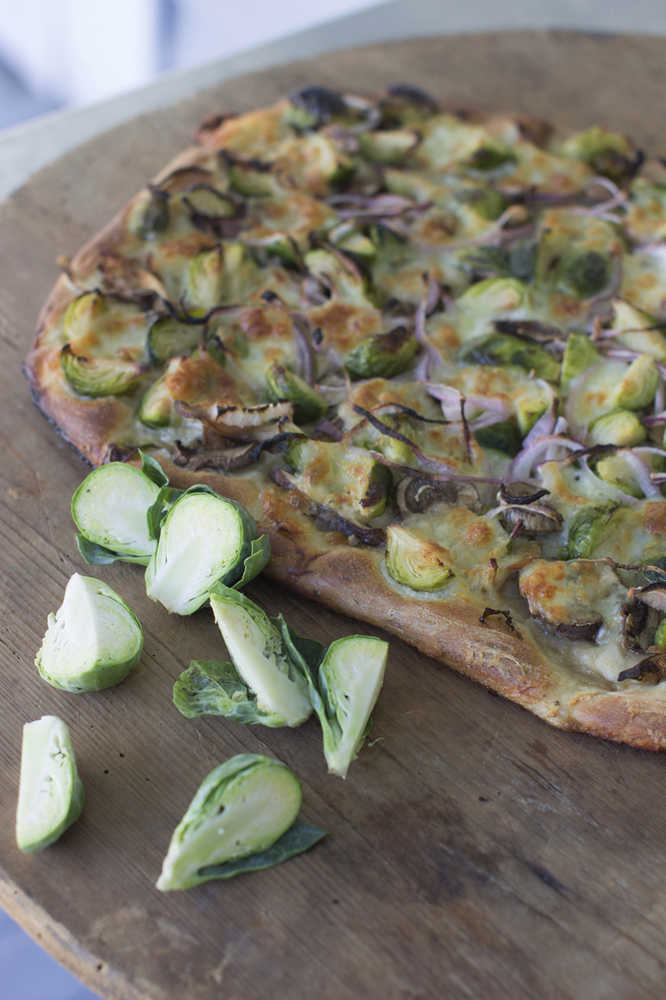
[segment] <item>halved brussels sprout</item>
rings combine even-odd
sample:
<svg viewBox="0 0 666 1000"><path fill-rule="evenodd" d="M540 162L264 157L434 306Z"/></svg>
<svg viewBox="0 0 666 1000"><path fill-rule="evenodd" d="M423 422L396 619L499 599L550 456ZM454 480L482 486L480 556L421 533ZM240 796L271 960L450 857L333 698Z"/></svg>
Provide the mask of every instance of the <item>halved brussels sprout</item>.
<svg viewBox="0 0 666 1000"><path fill-rule="evenodd" d="M626 137L618 133L608 131L598 126L594 126L573 134L561 143L558 150L559 155L580 160L588 164L596 173L610 178L618 183L622 183L633 174L636 164L636 152Z"/></svg>
<svg viewBox="0 0 666 1000"><path fill-rule="evenodd" d="M296 423L307 423L318 419L323 416L328 407L326 402L304 379L281 364L275 363L266 372L267 393L268 399L272 402L286 400L294 404L293 416Z"/></svg>
<svg viewBox="0 0 666 1000"><path fill-rule="evenodd" d="M636 413L626 409L617 409L609 413L603 415L593 421L589 428L589 438L591 443L602 445L608 444L623 447L631 447L642 443L648 435Z"/></svg>
<svg viewBox="0 0 666 1000"><path fill-rule="evenodd" d="M528 603L530 615L554 629L560 637L570 640L594 642L602 626L617 617L626 598L626 591L614 571L607 565L594 560L576 559L569 561L535 559L519 572L519 591Z"/></svg>
<svg viewBox="0 0 666 1000"><path fill-rule="evenodd" d="M533 371L536 376L552 382L558 381L560 376L560 364L549 352L539 345L508 334L494 333L479 342L474 342L463 350L463 359L468 362L486 365L509 365L519 367L528 372Z"/></svg>
<svg viewBox="0 0 666 1000"><path fill-rule="evenodd" d="M366 294L365 281L351 261L347 263L344 259L342 253L338 255L330 251L317 249L307 252L304 256L304 263L309 273L331 287L334 292L351 304L367 306L369 304Z"/></svg>
<svg viewBox="0 0 666 1000"><path fill-rule="evenodd" d="M610 276L610 268L608 258L595 250L586 250L564 255L556 271L556 281L561 290L567 293L584 299L589 298L601 292L608 283Z"/></svg>
<svg viewBox="0 0 666 1000"><path fill-rule="evenodd" d="M506 199L501 192L493 188L480 186L481 187L467 187L455 192L456 200L465 206L469 206L486 221L492 221L498 218L506 207ZM496 261L502 260L505 265L493 273L503 275L511 272L510 265L510 251L500 247L481 247L477 248L482 254L484 250L498 251Z"/></svg>
<svg viewBox="0 0 666 1000"><path fill-rule="evenodd" d="M353 379L359 379L379 377L390 378L403 372L409 368L419 349L419 343L411 331L404 327L397 327L389 332L374 335L361 341L344 357L344 365Z"/></svg>
<svg viewBox="0 0 666 1000"><path fill-rule="evenodd" d="M572 380L580 375L588 368L596 364L601 360L601 356L589 337L584 334L572 333L567 340L562 361L560 382L563 389L567 388Z"/></svg>
<svg viewBox="0 0 666 1000"><path fill-rule="evenodd" d="M99 580L74 574L67 584L63 602L57 613L48 615L48 628L35 661L41 677L54 687L76 693L102 690L121 682L139 661L143 645L143 636L140 623L130 608L114 590Z"/></svg>
<svg viewBox="0 0 666 1000"><path fill-rule="evenodd" d="M609 506L597 506L591 505L583 508L575 515L569 526L567 541L567 559L589 558L600 542L616 508Z"/></svg>
<svg viewBox="0 0 666 1000"><path fill-rule="evenodd" d="M189 310L195 315L204 315L216 306L222 304L224 293L225 268L224 253L222 247L218 246L208 250L202 250L193 257L188 266L185 290L185 301Z"/></svg>
<svg viewBox="0 0 666 1000"><path fill-rule="evenodd" d="M221 634L234 665L238 678L246 687L254 703L255 716L246 720L269 726L298 726L308 718L312 709L308 695L306 680L295 663L291 660L280 631L259 606L237 591L219 586L210 594L210 604Z"/></svg>
<svg viewBox="0 0 666 1000"><path fill-rule="evenodd" d="M137 417L144 425L154 428L168 426L172 421L174 414L174 400L169 385L169 375L173 368L173 364L177 369L180 363L180 358L175 358L170 361L170 366L165 373L148 388L142 397L137 412Z"/></svg>
<svg viewBox="0 0 666 1000"><path fill-rule="evenodd" d="M295 439L290 443L285 456L288 464L294 473L294 485L317 502L336 510L344 516L363 523L380 516L385 511L392 480L389 469L380 463L365 449L334 442L317 441L309 439Z"/></svg>
<svg viewBox="0 0 666 1000"><path fill-rule="evenodd" d="M359 140L361 154L373 162L389 165L394 165L402 163L416 147L420 140L419 134L415 131L408 129L398 129L394 130L370 131L361 133Z"/></svg>
<svg viewBox="0 0 666 1000"><path fill-rule="evenodd" d="M160 364L166 362L173 357L188 355L195 349L202 339L202 328L199 324L185 323L171 316L167 316L158 318L152 325L148 333L147 347L150 358L154 364Z"/></svg>
<svg viewBox="0 0 666 1000"><path fill-rule="evenodd" d="M386 569L390 576L399 583L419 591L429 591L439 589L453 574L449 553L434 541L421 538L401 525L389 525L386 534Z"/></svg>
<svg viewBox="0 0 666 1000"><path fill-rule="evenodd" d="M24 852L40 851L53 843L80 817L84 802L84 788L78 774L68 726L57 716L45 716L23 726L22 752L16 825L16 839L19 849Z"/></svg>
<svg viewBox="0 0 666 1000"><path fill-rule="evenodd" d="M206 487L194 486L181 495L171 507L160 524L158 544L146 568L146 590L149 597L163 604L171 613L190 615L204 604L216 583L239 587L246 583L261 571L270 557L270 547L267 536L256 537L256 522L242 505L218 495Z"/></svg>
<svg viewBox="0 0 666 1000"><path fill-rule="evenodd" d="M93 470L81 483L72 497L71 508L72 517L80 533L77 540L82 556L89 562L104 563L119 559L146 564L155 550L156 543L149 530L147 511L156 500L160 489L167 481L161 469L153 470L147 465L143 455L142 471L123 462L112 462Z"/></svg>
<svg viewBox="0 0 666 1000"><path fill-rule="evenodd" d="M520 281L514 278L488 278L469 287L456 302L462 308L482 314L489 315L517 310L526 304L528 293L527 287Z"/></svg>
<svg viewBox="0 0 666 1000"><path fill-rule="evenodd" d="M498 451L510 456L516 456L522 447L522 437L517 423L512 419L495 423L483 428L476 429L473 433L474 438L483 448Z"/></svg>
<svg viewBox="0 0 666 1000"><path fill-rule="evenodd" d="M310 86L294 92L289 95L290 107L286 113L288 123L300 129L306 129L317 128L334 118L343 117L348 111L347 103L342 95L328 88L320 86Z"/></svg>
<svg viewBox="0 0 666 1000"><path fill-rule="evenodd" d="M613 303L613 315L610 324L612 329L621 331L615 338L617 343L631 350L647 354L662 362L666 362L666 338L661 330L656 327L660 326L655 319L621 299L616 299Z"/></svg>
<svg viewBox="0 0 666 1000"><path fill-rule="evenodd" d="M624 453L621 451L616 453L605 456L598 461L595 468L595 473L603 480L617 486L624 492L641 499L644 494L636 478L635 469L626 459Z"/></svg>
<svg viewBox="0 0 666 1000"><path fill-rule="evenodd" d="M128 229L142 239L147 240L153 239L167 228L170 222L169 195L167 191L150 184L137 198L131 207L128 222Z"/></svg>
<svg viewBox="0 0 666 1000"><path fill-rule="evenodd" d="M485 172L491 171L511 163L515 163L517 158L515 152L509 147L496 141L488 140L476 148L466 162L471 167L477 170Z"/></svg>
<svg viewBox="0 0 666 1000"><path fill-rule="evenodd" d="M279 183L270 170L270 166L251 161L233 160L229 166L229 179L231 188L245 197L269 197L279 194Z"/></svg>
<svg viewBox="0 0 666 1000"><path fill-rule="evenodd" d="M60 351L60 364L67 383L78 394L93 397L100 397L112 395L121 395L134 389L145 372L145 367L139 362L126 361L120 358L86 357L75 354L70 344L65 344Z"/></svg>
<svg viewBox="0 0 666 1000"><path fill-rule="evenodd" d="M260 755L243 754L236 756L214 769L202 783L172 837L157 885L161 891L189 888L214 878L227 878L243 872L269 867L306 850L325 835L321 830L295 823L301 804L301 786L295 775L282 762Z"/></svg>
<svg viewBox="0 0 666 1000"><path fill-rule="evenodd" d="M642 409L650 404L654 398L659 382L659 373L655 359L648 354L642 354L631 363L623 378L616 386L613 394L612 401L616 407L634 410Z"/></svg>
<svg viewBox="0 0 666 1000"><path fill-rule="evenodd" d="M353 172L354 167L351 160L328 136L317 133L311 133L297 140L278 156L273 169L279 178L285 178L289 184L314 194L323 194L329 186L342 184Z"/></svg>
<svg viewBox="0 0 666 1000"><path fill-rule="evenodd" d="M218 221L236 216L239 208L238 200L229 195L218 190L210 184L200 183L188 187L183 194L183 201L189 211L192 221L197 225L205 227Z"/></svg>
<svg viewBox="0 0 666 1000"><path fill-rule="evenodd" d="M304 671L309 683L310 697L322 727L324 750L329 772L345 779L351 763L356 757L366 738L371 714L383 684L389 644L375 637L359 635L346 636L333 642L322 657L320 645L298 638L284 627L295 656L300 656Z"/></svg>

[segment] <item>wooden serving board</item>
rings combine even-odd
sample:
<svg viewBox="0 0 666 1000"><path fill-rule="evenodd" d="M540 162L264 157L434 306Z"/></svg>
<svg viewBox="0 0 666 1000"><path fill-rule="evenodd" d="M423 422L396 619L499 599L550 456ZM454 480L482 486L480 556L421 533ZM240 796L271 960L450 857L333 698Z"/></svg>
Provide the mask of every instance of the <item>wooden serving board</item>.
<svg viewBox="0 0 666 1000"><path fill-rule="evenodd" d="M423 86L449 101L529 112L570 127L596 123L625 130L653 152L663 151L666 41L657 39L528 32L419 40L342 52L236 79L169 109L136 119L82 146L40 173L0 208L0 379L2 384L0 694L1 903L31 934L103 997L126 1000L314 998L319 1000L449 998L652 998L663 993L666 944L666 823L663 757L560 732L392 639L386 685L377 706L372 737L345 782L327 775L315 720L294 731L247 728L219 719L185 720L171 704L172 682L191 659L220 656L220 641L208 611L183 620L147 600L140 569L126 565L90 569L125 596L145 626L145 652L139 669L120 687L95 695L66 695L41 682L32 662L50 612L59 605L68 576L83 569L74 545L68 501L87 469L33 406L20 372L38 310L56 275L55 254L72 252L188 141L199 119L218 111L251 109L308 82L372 92L398 79ZM153 889L169 839L197 786L212 767L237 752L265 752L285 761L304 781L303 817L326 828L330 835L310 853L274 869L181 893L161 894ZM22 724L47 713L59 714L70 726L88 799L81 819L56 845L37 856L21 856L12 839ZM298 631L328 641L359 627L260 580L248 592L273 612L282 611Z"/></svg>

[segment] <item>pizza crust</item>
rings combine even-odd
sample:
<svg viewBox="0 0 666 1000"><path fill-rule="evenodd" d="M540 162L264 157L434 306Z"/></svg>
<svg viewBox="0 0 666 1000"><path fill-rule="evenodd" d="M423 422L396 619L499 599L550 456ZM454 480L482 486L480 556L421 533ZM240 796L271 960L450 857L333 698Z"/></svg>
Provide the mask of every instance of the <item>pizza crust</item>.
<svg viewBox="0 0 666 1000"><path fill-rule="evenodd" d="M276 516L275 487L269 484L262 490L249 478L202 470L192 472L159 458L173 486L185 488L201 482L247 506L271 540L273 556L264 572L271 578L331 609L387 630L434 659L524 707L557 728L585 733L648 750L666 750L666 681L647 688L641 683L627 680L619 691L609 682L587 678L563 666L530 639L510 632L496 616L482 624L479 605L472 602L410 598L392 588L380 571L383 551L360 548L319 531L307 517L290 507L287 518ZM120 398L83 399L69 392L53 366L53 347L46 344L47 334L77 292L75 278L116 259L122 247L123 226L135 198L107 226L84 245L55 284L40 313L34 346L24 368L36 404L77 451L94 466L112 459L131 457L112 446L130 411ZM203 153L219 148L232 114L202 125L198 137L203 144L180 153L154 178L157 182L179 167L197 165ZM523 135L540 145L551 135L551 126L538 119L513 115ZM482 122L496 116L477 110L447 109L467 120Z"/></svg>

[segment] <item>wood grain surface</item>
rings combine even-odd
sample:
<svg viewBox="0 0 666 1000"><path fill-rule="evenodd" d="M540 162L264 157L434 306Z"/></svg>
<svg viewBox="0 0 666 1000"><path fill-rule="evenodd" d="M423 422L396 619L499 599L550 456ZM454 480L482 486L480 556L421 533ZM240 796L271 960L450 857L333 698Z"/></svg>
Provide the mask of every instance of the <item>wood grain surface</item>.
<svg viewBox="0 0 666 1000"><path fill-rule="evenodd" d="M459 998L653 998L664 993L666 938L666 818L663 789L665 758L558 731L394 640L370 743L353 765L346 783L327 775L315 720L294 731L242 727L221 719L185 720L171 704L172 682L191 659L219 657L221 643L208 611L179 620L145 598L141 569L126 565L90 568L123 595L145 624L145 653L137 671L118 688L94 695L67 695L41 682L33 663L49 613L59 605L68 576L82 569L74 544L68 501L87 469L34 408L19 370L40 305L56 275L55 254L71 253L188 140L200 118L225 109L244 110L270 101L294 87L312 82L372 91L398 79L422 85L449 101L529 112L571 127L594 123L622 128L654 152L663 152L666 41L656 39L525 32L424 40L346 51L227 82L182 104L133 121L83 146L39 174L0 208L1 551L0 682L0 903L39 941L103 997L127 1000L308 998L322 1000ZM202 779L213 766L237 752L266 752L286 762L304 781L303 817L326 828L330 835L310 853L274 869L181 893L161 894L153 889L171 833ZM83 817L58 843L38 856L21 856L12 840L22 724L46 713L59 714L70 726L87 797ZM259 580L248 591L274 613L281 609L298 631L329 641L358 627Z"/></svg>

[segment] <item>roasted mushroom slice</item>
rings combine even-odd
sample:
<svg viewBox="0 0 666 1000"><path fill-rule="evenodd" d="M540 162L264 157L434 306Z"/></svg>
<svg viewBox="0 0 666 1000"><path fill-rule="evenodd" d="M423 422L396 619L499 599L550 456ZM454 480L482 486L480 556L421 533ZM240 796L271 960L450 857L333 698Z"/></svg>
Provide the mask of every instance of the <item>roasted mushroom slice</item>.
<svg viewBox="0 0 666 1000"><path fill-rule="evenodd" d="M627 594L612 567L594 560L576 559L568 561L536 559L525 567L519 574L519 591L528 603L530 615L553 629L563 638L594 642L605 621L618 617Z"/></svg>
<svg viewBox="0 0 666 1000"><path fill-rule="evenodd" d="M503 527L510 532L517 529L518 525L523 533L530 535L551 533L561 530L563 523L562 515L549 504L542 501L542 497L548 494L549 490L541 489L535 490L533 485L520 482L512 482L501 486L497 495L499 506L497 510Z"/></svg>
<svg viewBox="0 0 666 1000"><path fill-rule="evenodd" d="M422 513L434 505L440 503L466 507L476 513L480 512L482 504L478 490L472 483L452 481L440 481L421 475L405 475L396 486L396 505L404 517L414 513Z"/></svg>

